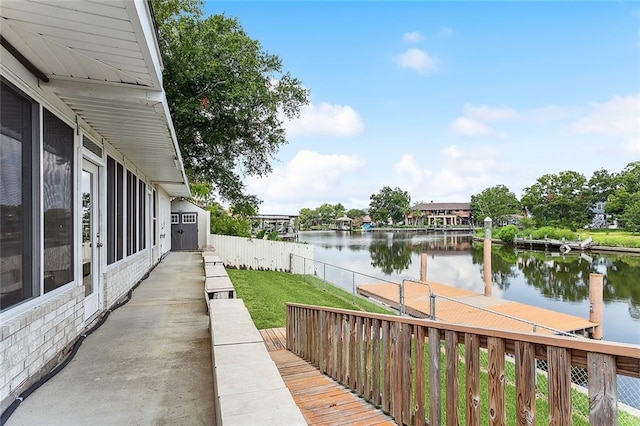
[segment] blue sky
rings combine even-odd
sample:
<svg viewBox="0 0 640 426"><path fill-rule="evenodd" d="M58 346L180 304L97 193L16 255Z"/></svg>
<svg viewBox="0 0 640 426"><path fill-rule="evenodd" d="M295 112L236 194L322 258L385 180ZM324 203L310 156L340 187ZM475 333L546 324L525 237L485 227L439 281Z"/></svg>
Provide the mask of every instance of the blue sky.
<svg viewBox="0 0 640 426"><path fill-rule="evenodd" d="M206 13L223 13L237 18L249 36L259 41L266 51L279 55L286 69L310 90L310 105L302 110L300 119L285 123L289 144L282 147L273 163L274 172L264 179L247 178L247 189L263 200L260 213L297 214L301 207L315 208L324 203L341 203L347 208L368 208L369 197L385 186L398 187L409 192L413 203L421 201L464 201L488 187L502 183L519 196L543 174L575 169L587 177L600 168L619 172L628 162L640 160L640 3L626 2L335 2L207 1Z"/></svg>

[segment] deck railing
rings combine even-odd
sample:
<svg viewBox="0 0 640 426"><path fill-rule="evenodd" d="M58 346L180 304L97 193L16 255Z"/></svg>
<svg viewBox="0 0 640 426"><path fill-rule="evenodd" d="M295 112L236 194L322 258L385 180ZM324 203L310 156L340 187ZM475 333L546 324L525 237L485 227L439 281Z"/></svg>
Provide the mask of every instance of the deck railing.
<svg viewBox="0 0 640 426"><path fill-rule="evenodd" d="M618 424L617 374L640 379L640 346L565 337L503 331L417 319L287 303L287 347L293 352L391 415L400 424L414 425L503 424L515 422L520 425L543 424L566 425L575 421L595 425ZM588 381L585 391L579 391L571 382L572 367L586 370ZM587 399L589 406L579 413L572 404L572 399Z"/></svg>

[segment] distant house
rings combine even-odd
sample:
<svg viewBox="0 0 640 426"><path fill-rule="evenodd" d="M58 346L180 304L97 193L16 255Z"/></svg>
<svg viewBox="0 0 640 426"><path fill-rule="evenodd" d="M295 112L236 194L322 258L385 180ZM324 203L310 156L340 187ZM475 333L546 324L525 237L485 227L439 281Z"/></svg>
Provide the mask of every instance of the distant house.
<svg viewBox="0 0 640 426"><path fill-rule="evenodd" d="M0 361L0 411L4 410L22 391L48 371L95 318L112 307L170 251L171 198L191 195L162 83L162 63L150 1L108 0L86 2L3 2L0 10L2 43L0 49L0 271Z"/></svg>
<svg viewBox="0 0 640 426"><path fill-rule="evenodd" d="M590 225L587 226L590 228L617 228L618 225L616 220L613 219L613 215L606 214L605 209L606 203L605 201L596 202L590 209L593 214L592 221Z"/></svg>
<svg viewBox="0 0 640 426"><path fill-rule="evenodd" d="M256 234L262 231L266 233L277 232L279 237L285 239L297 239L298 233L297 225L298 215L270 215L262 214L254 217L254 221L256 225L252 231L252 232Z"/></svg>
<svg viewBox="0 0 640 426"><path fill-rule="evenodd" d="M342 230L346 231L351 230L352 220L352 219L346 216L339 217L341 218L336 219L336 226L337 230Z"/></svg>
<svg viewBox="0 0 640 426"><path fill-rule="evenodd" d="M437 203L431 202L429 203L421 203L412 207L409 213L405 215L405 221L406 225L421 226L472 226L472 219L470 203L460 202Z"/></svg>

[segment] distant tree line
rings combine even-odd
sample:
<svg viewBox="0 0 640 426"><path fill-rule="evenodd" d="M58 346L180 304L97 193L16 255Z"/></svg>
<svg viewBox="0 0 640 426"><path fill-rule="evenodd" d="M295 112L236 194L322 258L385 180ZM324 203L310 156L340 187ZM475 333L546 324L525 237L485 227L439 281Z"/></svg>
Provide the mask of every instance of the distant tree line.
<svg viewBox="0 0 640 426"><path fill-rule="evenodd" d="M546 174L537 179L536 183L524 189L520 202L503 184L489 188L471 197L472 214L476 222L481 222L487 216L492 218L496 224L507 222L513 215L520 214L524 216L524 221L531 220L526 226L548 226L569 228L574 230L591 224L594 216L596 203L604 203L604 212L626 229L635 232L640 231L640 162L631 162L620 172L609 172L604 169L595 171L589 180L582 174L574 171L565 171L555 174Z"/></svg>
<svg viewBox="0 0 640 426"><path fill-rule="evenodd" d="M503 184L490 187L477 194L471 196L470 203L473 218L476 223L482 223L486 217L491 217L495 226L517 221L527 228L535 226L547 226L576 229L591 225L594 216L596 203L604 203L604 213L610 217L610 221L616 220L619 226L634 232L640 232L640 162L632 162L619 172L610 172L605 169L598 170L588 179L581 173L574 171L563 171L556 174L546 174L537 179L533 185L526 187L520 200ZM354 220L368 214L373 222L378 224L403 223L405 217L411 210L411 198L407 192L397 187L395 189L385 186L377 193L371 195L368 209L353 209L346 211L343 205L339 203L334 205L326 203L315 209L304 208L300 210L299 222L302 229L313 229L313 227L325 227L334 224L336 219L345 215Z"/></svg>

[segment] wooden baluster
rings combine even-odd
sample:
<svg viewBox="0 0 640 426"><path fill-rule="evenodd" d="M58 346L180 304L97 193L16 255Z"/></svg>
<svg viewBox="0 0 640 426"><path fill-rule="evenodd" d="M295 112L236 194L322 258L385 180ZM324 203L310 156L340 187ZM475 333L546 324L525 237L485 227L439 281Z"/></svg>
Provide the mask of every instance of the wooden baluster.
<svg viewBox="0 0 640 426"><path fill-rule="evenodd" d="M457 333L453 331L446 331L445 336L446 377L446 424L449 426L459 426L459 413L458 378L459 370L458 366L459 362L458 339Z"/></svg>
<svg viewBox="0 0 640 426"><path fill-rule="evenodd" d="M428 329L429 351L429 376L430 398L430 402L429 425L441 425L441 385L440 362L440 330L432 327Z"/></svg>
<svg viewBox="0 0 640 426"><path fill-rule="evenodd" d="M529 426L535 425L536 393L536 372L535 349L533 343L524 342L515 342L516 403L516 421L518 425Z"/></svg>
<svg viewBox="0 0 640 426"><path fill-rule="evenodd" d="M424 326L416 325L414 327L414 334L416 339L415 348L415 413L413 424L417 426L424 426L426 417L425 412L425 337L426 331Z"/></svg>
<svg viewBox="0 0 640 426"><path fill-rule="evenodd" d="M384 365L381 358L380 344L382 329L381 320L377 319L374 319L372 328L373 336L372 345L373 343L372 385L372 400L375 406L381 406L381 393L380 389L381 367Z"/></svg>
<svg viewBox="0 0 640 426"><path fill-rule="evenodd" d="M466 424L472 426L480 426L480 383L479 379L480 375L479 348L480 343L478 334L465 333L465 341L466 387Z"/></svg>
<svg viewBox="0 0 640 426"><path fill-rule="evenodd" d="M551 346L547 347L548 373L549 424L553 426L567 425L571 424L571 364L570 353L568 349Z"/></svg>
<svg viewBox="0 0 640 426"><path fill-rule="evenodd" d="M489 420L491 425L502 425L506 424L505 400L505 345L503 339L495 337L489 337L487 342L489 361L488 377L489 383Z"/></svg>

